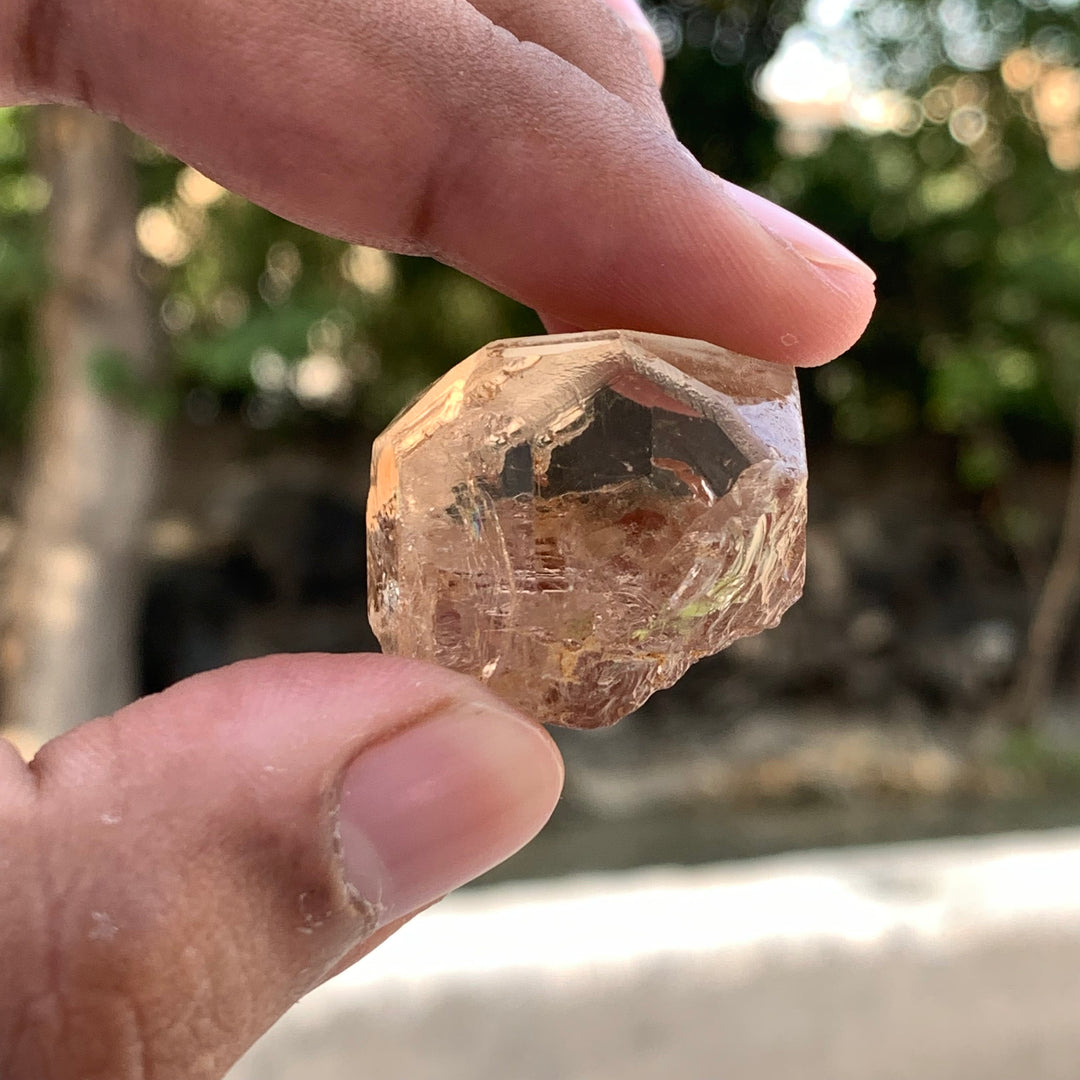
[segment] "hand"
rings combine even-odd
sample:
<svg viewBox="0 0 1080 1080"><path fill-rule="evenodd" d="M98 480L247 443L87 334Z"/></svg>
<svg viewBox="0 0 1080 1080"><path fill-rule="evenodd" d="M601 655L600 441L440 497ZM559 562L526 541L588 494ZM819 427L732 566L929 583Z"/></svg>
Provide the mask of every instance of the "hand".
<svg viewBox="0 0 1080 1080"><path fill-rule="evenodd" d="M29 766L0 738L0 1076L7 1080L204 1080L217 1077L300 996L380 943L414 912L511 854L540 830L558 798L563 774L558 753L545 731L507 709L470 679L399 658L371 656L278 657L250 662L192 679L48 743Z"/></svg>
<svg viewBox="0 0 1080 1080"><path fill-rule="evenodd" d="M263 6L218 0L9 0L0 11L0 101L77 101L119 117L211 175L285 216L348 239L406 251L431 253L542 309L553 327L623 326L699 337L775 360L812 365L838 354L861 333L873 304L871 271L815 228L704 172L674 140L654 84L660 57L639 19L634 33L599 0L282 0ZM6 1080L214 1079L298 997L376 945L414 912L518 849L543 825L559 794L562 767L549 737L462 677L391 657L274 657L198 677L47 744L30 767L0 739L0 1075Z"/></svg>
<svg viewBox="0 0 1080 1080"><path fill-rule="evenodd" d="M432 254L545 312L555 327L624 327L701 338L764 358L803 364L822 363L847 349L863 331L873 306L872 272L840 245L797 217L702 170L674 138L638 39L602 0L179 0L6 0L0 12L0 100L60 100L84 103L119 118L223 183L280 214L323 232L398 251ZM618 10L632 10L629 0L612 0Z"/></svg>

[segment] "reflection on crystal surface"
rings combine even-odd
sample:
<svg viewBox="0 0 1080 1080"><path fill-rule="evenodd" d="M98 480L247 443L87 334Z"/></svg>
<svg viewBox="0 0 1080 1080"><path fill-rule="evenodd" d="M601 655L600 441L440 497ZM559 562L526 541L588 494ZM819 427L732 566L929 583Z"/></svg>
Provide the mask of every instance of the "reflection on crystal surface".
<svg viewBox="0 0 1080 1080"><path fill-rule="evenodd" d="M522 710L549 722L588 727L612 723L681 675L694 660L774 624L802 591L807 479L795 373L699 342L629 332L611 331L493 343L456 367L395 421L376 442L368 512L370 599L372 625L386 651L428 659L480 677Z"/></svg>

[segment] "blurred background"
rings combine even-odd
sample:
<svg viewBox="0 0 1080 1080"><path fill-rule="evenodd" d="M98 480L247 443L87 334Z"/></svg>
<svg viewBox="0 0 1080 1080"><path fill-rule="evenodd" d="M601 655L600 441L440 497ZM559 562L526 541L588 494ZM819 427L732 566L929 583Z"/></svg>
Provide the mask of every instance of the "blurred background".
<svg viewBox="0 0 1080 1080"><path fill-rule="evenodd" d="M801 377L810 456L811 516L807 594L774 632L734 645L608 733L556 733L569 761L567 794L547 832L486 883L666 864L689 866L793 850L1080 825L1080 20L1074 0L676 0L647 6L669 57L665 95L678 134L707 167L792 209L837 237L878 270L879 309L864 339L843 358ZM0 110L0 729L27 752L68 726L202 669L274 651L375 649L365 616L364 506L371 438L428 381L489 340L542 331L535 314L442 265L331 241L273 216L103 120L62 109Z"/></svg>

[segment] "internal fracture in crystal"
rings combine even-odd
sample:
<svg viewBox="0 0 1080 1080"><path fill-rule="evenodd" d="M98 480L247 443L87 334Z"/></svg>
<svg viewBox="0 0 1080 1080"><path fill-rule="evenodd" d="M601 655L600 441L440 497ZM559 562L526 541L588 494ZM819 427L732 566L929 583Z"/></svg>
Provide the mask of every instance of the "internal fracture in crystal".
<svg viewBox="0 0 1080 1080"><path fill-rule="evenodd" d="M802 592L805 559L806 467L798 389L793 370L698 342L624 330L495 342L474 354L433 385L380 436L374 447L368 510L370 618L385 651L421 658L476 676L524 712L547 722L587 728L611 724L681 676L692 662L773 625Z"/></svg>

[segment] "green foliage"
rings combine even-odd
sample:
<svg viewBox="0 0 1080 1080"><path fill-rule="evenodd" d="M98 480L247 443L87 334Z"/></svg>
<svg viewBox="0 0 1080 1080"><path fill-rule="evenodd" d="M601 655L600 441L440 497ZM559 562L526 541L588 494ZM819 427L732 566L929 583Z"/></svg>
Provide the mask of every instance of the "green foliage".
<svg viewBox="0 0 1080 1080"><path fill-rule="evenodd" d="M173 349L179 385L227 408L238 407L255 426L289 428L306 413L330 421L358 422L375 432L423 385L493 337L540 331L537 317L503 296L431 260L405 258L349 245L309 232L212 185L190 169L174 168L171 183L163 183L161 165L150 161L146 170L158 196L139 220L144 245L159 258L157 286L162 294L162 321Z"/></svg>
<svg viewBox="0 0 1080 1080"><path fill-rule="evenodd" d="M1008 733L999 751L1000 764L1011 771L1018 773L1030 783L1058 786L1068 786L1072 791L1080 780L1080 751L1075 747L1056 746L1037 730L1029 729L1014 729Z"/></svg>
<svg viewBox="0 0 1080 1080"><path fill-rule="evenodd" d="M960 475L975 489L994 487L1026 458L1065 455L1080 378L1080 231L1077 227L1080 98L1072 115L1067 97L1079 83L1080 37L1074 9L1029 0L854 0L846 9L796 0L673 0L650 7L670 57L665 94L679 136L708 167L792 208L840 238L879 270L879 309L863 341L847 356L803 379L809 434L819 439L881 444L924 429L957 439ZM90 373L104 391L135 406L160 410L172 399L206 422L225 410L288 435L300 422L359 423L374 432L424 384L475 348L496 337L540 331L534 313L431 261L391 256L320 237L232 196L145 143L135 156L144 207L138 227L172 363L172 388L155 396L124 382L123 367L110 358ZM44 286L39 239L47 187L34 175L28 152L31 110L0 110L0 437L18 437L35 386L30 313ZM790 38L791 34L844 58L859 89L892 93L893 123L795 130L790 117L776 118L755 91L764 66ZM820 21L824 8L837 8L828 27Z"/></svg>
<svg viewBox="0 0 1080 1080"><path fill-rule="evenodd" d="M149 144L139 143L135 158L143 208L137 228L146 257L145 275L160 304L160 319L173 373L166 388L139 386L123 357L102 354L91 361L87 377L113 400L165 421L187 402L194 417L206 422L223 413L238 412L256 427L277 428L286 436L301 423L359 423L376 432L421 387L469 352L500 336L542 332L536 315L484 286L430 260L399 257L361 249L307 231L222 190ZM42 213L48 202L48 185L34 173L31 160L33 109L0 109L0 439L19 439L36 386L32 313L47 284L41 257Z"/></svg>
<svg viewBox="0 0 1080 1080"><path fill-rule="evenodd" d="M28 164L28 114L26 110L0 109L0 439L10 439L21 434L27 407L32 397L36 383L31 354L31 309L45 285L39 238L38 221L47 193L40 180L33 176Z"/></svg>
<svg viewBox="0 0 1080 1080"><path fill-rule="evenodd" d="M92 386L102 395L118 406L160 423L166 422L176 415L178 404L176 395L166 388L149 384L136 373L129 356L119 351L101 349L89 358L87 366L87 376Z"/></svg>
<svg viewBox="0 0 1080 1080"><path fill-rule="evenodd" d="M811 435L854 442L882 442L924 429L957 438L959 476L975 490L997 485L1026 458L1065 456L1080 383L1080 239L1077 174L1080 164L1080 29L1072 6L1010 0L856 0L826 27L814 13L791 31L826 54L843 59L866 99L886 104L896 114L891 124L799 126L799 116L778 126L762 118L751 89L762 65L776 49L775 25L790 29L789 8L751 5L764 19L743 18L745 70L705 71L730 8L696 0L658 6L662 25L675 23L670 100L678 130L697 156L832 232L878 270L879 309L863 340L846 357L803 380ZM701 19L713 19L713 36L701 30ZM696 45L688 28L697 20Z"/></svg>

